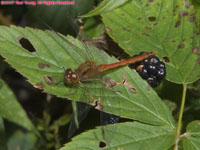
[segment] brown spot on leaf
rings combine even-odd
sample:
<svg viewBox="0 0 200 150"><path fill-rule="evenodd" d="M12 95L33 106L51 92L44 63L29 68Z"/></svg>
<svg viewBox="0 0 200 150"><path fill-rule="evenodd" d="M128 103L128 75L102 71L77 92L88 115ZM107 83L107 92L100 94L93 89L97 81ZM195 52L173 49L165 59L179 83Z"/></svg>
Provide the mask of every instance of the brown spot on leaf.
<svg viewBox="0 0 200 150"><path fill-rule="evenodd" d="M155 23L153 25L155 26L159 23Z"/></svg>
<svg viewBox="0 0 200 150"><path fill-rule="evenodd" d="M181 21L177 21L175 25L176 28L180 26L181 25Z"/></svg>
<svg viewBox="0 0 200 150"><path fill-rule="evenodd" d="M37 83L33 86L36 88L43 90L45 86L43 86L45 85L41 82Z"/></svg>
<svg viewBox="0 0 200 150"><path fill-rule="evenodd" d="M48 64L39 63L38 66L40 69L45 69L43 68L48 67L49 69L50 65Z"/></svg>
<svg viewBox="0 0 200 150"><path fill-rule="evenodd" d="M183 44L179 44L178 47L178 49L181 49L185 47L185 45Z"/></svg>
<svg viewBox="0 0 200 150"><path fill-rule="evenodd" d="M112 88L117 85L117 82L114 80L108 77L105 77L104 80L104 84L106 88Z"/></svg>
<svg viewBox="0 0 200 150"><path fill-rule="evenodd" d="M183 10L181 11L180 11L178 16L180 17L178 18L182 18L183 16L187 16L188 14L188 12Z"/></svg>
<svg viewBox="0 0 200 150"><path fill-rule="evenodd" d="M131 30L125 27L122 27L122 31L123 30L130 32L131 32Z"/></svg>
<svg viewBox="0 0 200 150"><path fill-rule="evenodd" d="M148 0L149 2L153 2L155 0Z"/></svg>
<svg viewBox="0 0 200 150"><path fill-rule="evenodd" d="M173 43L177 41L175 40L170 41L173 42Z"/></svg>
<svg viewBox="0 0 200 150"><path fill-rule="evenodd" d="M74 46L75 44L75 40L72 40L71 42Z"/></svg>
<svg viewBox="0 0 200 150"><path fill-rule="evenodd" d="M185 8L190 8L191 4L190 2L187 2L185 6Z"/></svg>
<svg viewBox="0 0 200 150"><path fill-rule="evenodd" d="M129 88L129 92L133 93L137 93L136 89L134 88Z"/></svg>
<svg viewBox="0 0 200 150"><path fill-rule="evenodd" d="M146 36L150 36L148 33L142 32L142 35Z"/></svg>
<svg viewBox="0 0 200 150"><path fill-rule="evenodd" d="M197 59L197 64L200 64L200 58Z"/></svg>
<svg viewBox="0 0 200 150"><path fill-rule="evenodd" d="M137 18L139 21L143 19L141 18Z"/></svg>
<svg viewBox="0 0 200 150"><path fill-rule="evenodd" d="M193 48L192 51L193 54L198 55L199 54L200 46Z"/></svg>
<svg viewBox="0 0 200 150"><path fill-rule="evenodd" d="M159 3L158 1L157 6L161 6L160 1Z"/></svg>
<svg viewBox="0 0 200 150"><path fill-rule="evenodd" d="M145 3L145 7L148 7L149 6L148 2L146 5Z"/></svg>
<svg viewBox="0 0 200 150"><path fill-rule="evenodd" d="M107 26L106 29L105 27L106 31L110 33L111 32L113 31L109 28Z"/></svg>
<svg viewBox="0 0 200 150"><path fill-rule="evenodd" d="M126 78L126 74L123 74L123 79L122 84L127 86L128 87L130 92L133 93L137 93L137 91L130 83Z"/></svg>
<svg viewBox="0 0 200 150"><path fill-rule="evenodd" d="M163 20L166 19L166 16L163 16L162 18Z"/></svg>
<svg viewBox="0 0 200 150"><path fill-rule="evenodd" d="M54 81L53 77L46 75L43 77L47 84L50 85L54 84L54 82L52 81Z"/></svg>
<svg viewBox="0 0 200 150"><path fill-rule="evenodd" d="M190 16L189 19L190 22L194 22L196 19L196 17L194 16Z"/></svg>
<svg viewBox="0 0 200 150"><path fill-rule="evenodd" d="M149 30L153 29L149 26L145 26L145 29Z"/></svg>
<svg viewBox="0 0 200 150"><path fill-rule="evenodd" d="M179 8L179 5L177 5L176 4L175 9Z"/></svg>
<svg viewBox="0 0 200 150"><path fill-rule="evenodd" d="M177 4L173 9L173 14L176 14L176 11L179 6Z"/></svg>
<svg viewBox="0 0 200 150"><path fill-rule="evenodd" d="M200 31L195 33L197 34L195 35L200 35Z"/></svg>
<svg viewBox="0 0 200 150"><path fill-rule="evenodd" d="M189 77L190 75L190 77L194 75L194 72L190 72Z"/></svg>
<svg viewBox="0 0 200 150"><path fill-rule="evenodd" d="M151 86L149 84L147 87L147 91L150 91L151 90Z"/></svg>
<svg viewBox="0 0 200 150"><path fill-rule="evenodd" d="M149 21L153 21L152 22L156 21L156 17L154 16L150 16L148 17Z"/></svg>
<svg viewBox="0 0 200 150"><path fill-rule="evenodd" d="M165 63L171 62L170 61L169 57L165 56L164 55L163 59Z"/></svg>

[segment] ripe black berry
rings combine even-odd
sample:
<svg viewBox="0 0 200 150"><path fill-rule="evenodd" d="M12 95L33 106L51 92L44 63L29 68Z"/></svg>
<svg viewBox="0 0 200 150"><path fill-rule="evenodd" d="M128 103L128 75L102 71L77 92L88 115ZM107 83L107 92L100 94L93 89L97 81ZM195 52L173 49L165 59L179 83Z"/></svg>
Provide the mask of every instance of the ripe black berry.
<svg viewBox="0 0 200 150"><path fill-rule="evenodd" d="M160 61L158 65L159 68L161 68L165 69L165 64L164 63Z"/></svg>
<svg viewBox="0 0 200 150"><path fill-rule="evenodd" d="M145 59L143 62L143 63L147 68L149 66L150 62L150 60L149 59Z"/></svg>
<svg viewBox="0 0 200 150"><path fill-rule="evenodd" d="M141 71L140 70L139 74L143 79L147 79L149 76L148 70L144 67L143 67Z"/></svg>
<svg viewBox="0 0 200 150"><path fill-rule="evenodd" d="M161 68L159 68L157 72L156 78L157 77L158 79L162 79L161 80L165 77L166 73L165 69Z"/></svg>
<svg viewBox="0 0 200 150"><path fill-rule="evenodd" d="M148 82L151 87L155 87L159 86L162 80L166 75L166 71L165 64L161 61L160 61L158 57L154 56L152 56L140 62L138 62L134 64L130 64L129 66L131 69L135 69L143 79L144 79ZM141 52L140 55L144 55L148 52ZM137 56L139 55L135 55L133 57Z"/></svg>
<svg viewBox="0 0 200 150"><path fill-rule="evenodd" d="M154 56L153 56L150 58L150 62L153 64L158 64L160 61L158 57Z"/></svg>
<svg viewBox="0 0 200 150"><path fill-rule="evenodd" d="M155 75L156 75L157 71L157 69L155 65L151 64L148 66L148 70L150 74Z"/></svg>
<svg viewBox="0 0 200 150"><path fill-rule="evenodd" d="M151 77L150 76L147 80L147 81L151 86L152 87L158 87L156 86L160 85L161 80L157 80L155 76Z"/></svg>

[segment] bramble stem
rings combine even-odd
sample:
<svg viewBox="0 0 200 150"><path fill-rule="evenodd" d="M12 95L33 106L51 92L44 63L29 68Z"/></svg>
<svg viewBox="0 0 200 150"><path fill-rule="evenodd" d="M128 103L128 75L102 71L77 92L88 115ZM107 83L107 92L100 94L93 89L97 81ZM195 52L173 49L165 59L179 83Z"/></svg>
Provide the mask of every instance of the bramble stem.
<svg viewBox="0 0 200 150"><path fill-rule="evenodd" d="M178 150L178 145L180 138L180 133L182 121L182 119L184 108L186 95L187 85L185 84L183 84L183 90L181 104L179 115L177 127L176 134L176 138L175 143L174 150Z"/></svg>

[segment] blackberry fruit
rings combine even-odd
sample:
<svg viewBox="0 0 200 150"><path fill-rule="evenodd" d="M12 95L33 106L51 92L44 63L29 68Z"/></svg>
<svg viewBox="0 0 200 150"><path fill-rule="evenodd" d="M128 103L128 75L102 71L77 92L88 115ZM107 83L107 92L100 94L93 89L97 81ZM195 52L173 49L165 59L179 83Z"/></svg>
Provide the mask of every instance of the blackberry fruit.
<svg viewBox="0 0 200 150"><path fill-rule="evenodd" d="M140 76L144 79L146 79L150 76L149 75L148 71L144 66L141 71L138 72Z"/></svg>
<svg viewBox="0 0 200 150"><path fill-rule="evenodd" d="M158 57L154 56L153 56L150 58L150 62L153 64L158 64L160 61Z"/></svg>
<svg viewBox="0 0 200 150"><path fill-rule="evenodd" d="M159 86L161 82L165 77L166 75L166 71L165 64L161 61L160 61L158 57L154 56L152 56L140 62L138 62L134 64L130 64L129 66L131 69L135 69L138 72L140 76L148 82L150 86L154 88L155 87ZM146 54L146 52L141 52L139 55L142 55ZM138 56L138 55L134 55L133 57Z"/></svg>
<svg viewBox="0 0 200 150"><path fill-rule="evenodd" d="M154 87L152 88L159 86L161 82L161 80L156 80L158 79L154 76L150 77L147 79L147 82L152 86L150 87Z"/></svg>
<svg viewBox="0 0 200 150"><path fill-rule="evenodd" d="M157 71L157 67L153 64L149 64L148 69L149 73L153 75L156 75Z"/></svg>
<svg viewBox="0 0 200 150"><path fill-rule="evenodd" d="M157 76L157 78L162 80L165 76L166 74L166 72L164 68L159 68L157 72L156 78Z"/></svg>

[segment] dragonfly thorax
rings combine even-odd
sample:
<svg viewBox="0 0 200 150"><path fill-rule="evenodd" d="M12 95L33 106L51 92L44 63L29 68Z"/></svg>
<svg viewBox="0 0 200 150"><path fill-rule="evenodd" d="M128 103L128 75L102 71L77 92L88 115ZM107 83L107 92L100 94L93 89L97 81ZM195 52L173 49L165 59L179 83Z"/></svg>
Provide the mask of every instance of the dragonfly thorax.
<svg viewBox="0 0 200 150"><path fill-rule="evenodd" d="M78 83L79 81L79 76L76 72L72 71L73 70L69 68L69 70L68 68L65 72L64 79L67 85L68 84L69 85Z"/></svg>

